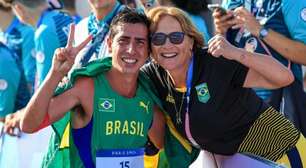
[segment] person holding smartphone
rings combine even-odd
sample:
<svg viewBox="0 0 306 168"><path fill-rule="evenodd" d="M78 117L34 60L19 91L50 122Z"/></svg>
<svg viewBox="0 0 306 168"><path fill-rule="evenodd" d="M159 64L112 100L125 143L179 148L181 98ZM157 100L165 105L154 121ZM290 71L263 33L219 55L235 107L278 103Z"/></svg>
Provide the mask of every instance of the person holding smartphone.
<svg viewBox="0 0 306 168"><path fill-rule="evenodd" d="M238 3L232 0L228 0L224 5L228 10L225 16L217 9L213 14L216 31L219 34L226 35L227 39L234 45L241 48L248 46L250 41L255 41L255 48L253 52L267 54L271 53L271 55L282 63L287 66L289 61L291 61L291 69L296 78L300 81L302 81L302 69L300 64L306 64L306 56L300 53L306 53L306 1L301 1L295 2L287 0L279 0L275 1L267 0L266 1L260 0L251 3L246 0L244 0ZM267 90L257 89L256 91L259 96L265 100L269 101L269 97L271 96L271 91ZM269 8L269 6L273 6L273 8Z"/></svg>

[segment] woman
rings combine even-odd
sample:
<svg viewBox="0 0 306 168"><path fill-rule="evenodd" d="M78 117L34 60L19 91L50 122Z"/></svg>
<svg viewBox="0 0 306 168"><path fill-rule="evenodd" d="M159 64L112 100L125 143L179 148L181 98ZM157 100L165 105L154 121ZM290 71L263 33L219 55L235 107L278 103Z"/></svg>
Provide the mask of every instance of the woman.
<svg viewBox="0 0 306 168"><path fill-rule="evenodd" d="M204 43L201 35L182 11L173 7L158 7L149 11L148 16L152 21L150 29L152 34L151 39L152 52L154 61L145 67L144 70L152 80L163 103L163 107L168 113L177 131L195 147L218 154L229 155L239 152L246 152L255 154L274 161L278 160L288 150L295 145L299 137L299 131L278 112L258 98L251 87L275 88L287 85L293 81L293 74L271 57L265 55L248 52L230 45L222 36L216 36L209 41L209 49L202 49Z"/></svg>

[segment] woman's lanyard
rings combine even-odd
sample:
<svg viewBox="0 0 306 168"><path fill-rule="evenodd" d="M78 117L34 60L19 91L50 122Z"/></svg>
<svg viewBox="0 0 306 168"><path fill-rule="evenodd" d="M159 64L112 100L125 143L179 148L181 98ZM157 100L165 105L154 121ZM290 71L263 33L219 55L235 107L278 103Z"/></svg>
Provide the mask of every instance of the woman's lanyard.
<svg viewBox="0 0 306 168"><path fill-rule="evenodd" d="M192 55L191 61L188 68L187 75L187 79L186 84L187 88L186 97L187 102L186 107L186 112L189 112L190 99L191 91L192 84L193 72L194 59Z"/></svg>
<svg viewBox="0 0 306 168"><path fill-rule="evenodd" d="M189 117L189 112L190 100L192 84L193 75L194 57L195 56L192 56L191 61L188 68L187 77L186 86L187 84L186 99L187 103L186 104L185 123L185 132L188 139L194 147L200 148L200 144L199 146L194 139L191 134L190 128Z"/></svg>

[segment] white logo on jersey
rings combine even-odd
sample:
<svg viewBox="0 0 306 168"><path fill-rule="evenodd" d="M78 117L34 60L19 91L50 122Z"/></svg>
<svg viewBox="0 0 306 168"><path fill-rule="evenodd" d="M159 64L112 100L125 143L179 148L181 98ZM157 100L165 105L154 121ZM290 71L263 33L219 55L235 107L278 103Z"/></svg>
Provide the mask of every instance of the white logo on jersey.
<svg viewBox="0 0 306 168"><path fill-rule="evenodd" d="M304 21L306 21L306 8L304 8L301 12L301 16Z"/></svg>
<svg viewBox="0 0 306 168"><path fill-rule="evenodd" d="M3 79L0 79L0 91L3 91L7 89L8 85L7 81Z"/></svg>
<svg viewBox="0 0 306 168"><path fill-rule="evenodd" d="M39 51L36 53L36 59L38 63L43 63L45 58L45 56L43 52Z"/></svg>
<svg viewBox="0 0 306 168"><path fill-rule="evenodd" d="M253 37L252 37L248 39L245 44L245 48L244 46L245 50L247 50L249 52L253 53L256 49L258 45L257 39Z"/></svg>

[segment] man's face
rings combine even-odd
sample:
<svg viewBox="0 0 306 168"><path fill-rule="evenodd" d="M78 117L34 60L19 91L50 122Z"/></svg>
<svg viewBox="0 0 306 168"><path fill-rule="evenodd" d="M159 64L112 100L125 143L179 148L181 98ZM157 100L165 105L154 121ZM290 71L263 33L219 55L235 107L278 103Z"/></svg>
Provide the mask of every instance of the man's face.
<svg viewBox="0 0 306 168"><path fill-rule="evenodd" d="M138 74L140 67L142 67L147 59L149 50L148 47L149 46L148 41L148 28L143 24L137 23L135 24L127 23L116 26L117 33L113 37L108 39L108 43L109 51L112 56L113 60L113 67L123 73L133 75Z"/></svg>

